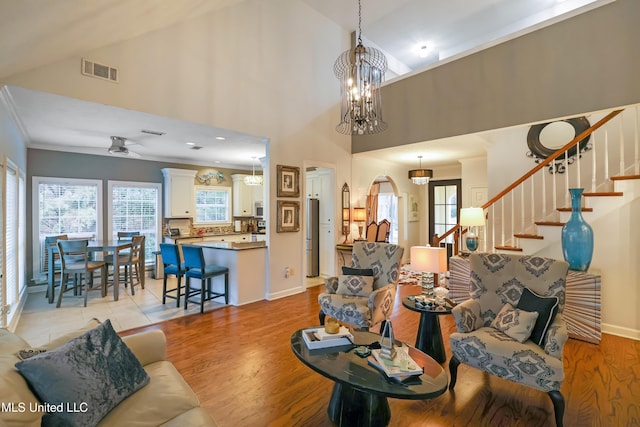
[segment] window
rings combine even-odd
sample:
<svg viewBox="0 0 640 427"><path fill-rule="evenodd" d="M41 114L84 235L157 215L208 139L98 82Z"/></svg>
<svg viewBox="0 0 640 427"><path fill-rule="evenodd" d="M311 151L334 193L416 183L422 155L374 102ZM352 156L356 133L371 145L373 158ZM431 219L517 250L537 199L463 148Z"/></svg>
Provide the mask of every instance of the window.
<svg viewBox="0 0 640 427"><path fill-rule="evenodd" d="M435 234L442 235L458 223L458 213L460 208L461 180L444 180L440 181L430 181L429 184L430 238ZM453 243L453 233L445 239L445 243Z"/></svg>
<svg viewBox="0 0 640 427"><path fill-rule="evenodd" d="M110 196L108 209L109 215L109 234L111 239L116 240L118 232L127 231L135 231L145 236L145 264L150 265L154 263L153 252L157 250L161 236L160 228L161 216L161 183L143 183L131 182L109 181L108 186Z"/></svg>
<svg viewBox="0 0 640 427"><path fill-rule="evenodd" d="M398 244L398 221L397 214L398 210L397 205L397 197L392 193L378 193L378 217L380 220L385 219L389 220L391 224L391 229L389 235L389 243Z"/></svg>
<svg viewBox="0 0 640 427"><path fill-rule="evenodd" d="M195 223L231 223L230 209L231 187L196 186L195 192L196 206L196 214Z"/></svg>
<svg viewBox="0 0 640 427"><path fill-rule="evenodd" d="M71 238L77 237L95 240L101 239L102 219L102 181L97 180L33 177L33 214L34 218L33 236L34 260L40 260L40 263L34 262L34 278L44 280L46 273L45 265L46 255L44 248L45 236L66 234Z"/></svg>
<svg viewBox="0 0 640 427"><path fill-rule="evenodd" d="M24 241L26 230L23 217L25 207L24 200L25 193L24 178L15 164L5 157L5 164L0 163L0 192L4 197L4 209L0 208L0 217L4 222L4 232L0 237L0 272L4 268L4 274L0 280L0 327L6 327L17 312L15 308L26 287L26 280L25 271L26 255Z"/></svg>

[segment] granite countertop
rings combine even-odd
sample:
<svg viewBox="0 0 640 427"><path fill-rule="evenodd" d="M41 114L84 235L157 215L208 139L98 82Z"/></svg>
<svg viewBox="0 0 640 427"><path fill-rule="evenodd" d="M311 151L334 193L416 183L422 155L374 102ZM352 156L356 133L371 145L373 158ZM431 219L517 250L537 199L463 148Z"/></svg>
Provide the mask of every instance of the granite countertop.
<svg viewBox="0 0 640 427"><path fill-rule="evenodd" d="M256 242L206 242L194 244L197 246L201 246L214 249L233 250L242 250L255 249L266 248L266 242L262 241Z"/></svg>

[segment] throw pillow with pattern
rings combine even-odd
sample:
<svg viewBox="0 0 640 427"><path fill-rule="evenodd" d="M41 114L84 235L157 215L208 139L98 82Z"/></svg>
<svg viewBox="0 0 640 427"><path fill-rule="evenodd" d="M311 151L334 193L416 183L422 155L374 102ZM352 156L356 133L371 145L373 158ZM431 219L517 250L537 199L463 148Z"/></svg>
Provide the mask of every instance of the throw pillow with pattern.
<svg viewBox="0 0 640 427"><path fill-rule="evenodd" d="M373 282L374 278L371 276L345 275L340 275L338 279L338 287L336 293L342 295L364 296L365 297L369 296L373 291Z"/></svg>
<svg viewBox="0 0 640 427"><path fill-rule="evenodd" d="M492 327L499 330L520 343L524 343L531 335L538 316L538 312L529 312L514 308L510 303L506 303L491 324Z"/></svg>

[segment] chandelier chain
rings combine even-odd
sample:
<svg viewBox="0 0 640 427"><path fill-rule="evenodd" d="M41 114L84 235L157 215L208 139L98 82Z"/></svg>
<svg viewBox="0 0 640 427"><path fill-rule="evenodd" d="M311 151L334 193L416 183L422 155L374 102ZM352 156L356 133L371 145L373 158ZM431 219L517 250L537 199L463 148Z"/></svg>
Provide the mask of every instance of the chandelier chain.
<svg viewBox="0 0 640 427"><path fill-rule="evenodd" d="M361 24L362 20L361 13L361 2L362 1L358 0L358 34L357 41L358 39L358 44L362 45L362 38L361 33L362 35Z"/></svg>

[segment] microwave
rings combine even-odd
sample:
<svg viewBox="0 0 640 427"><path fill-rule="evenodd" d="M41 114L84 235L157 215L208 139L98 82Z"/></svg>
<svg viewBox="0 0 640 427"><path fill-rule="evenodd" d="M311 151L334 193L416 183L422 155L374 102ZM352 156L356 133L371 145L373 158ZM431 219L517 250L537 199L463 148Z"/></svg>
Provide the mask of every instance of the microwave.
<svg viewBox="0 0 640 427"><path fill-rule="evenodd" d="M263 203L261 202L255 202L254 205L254 209L253 216L257 218L261 218L264 216L264 212Z"/></svg>

